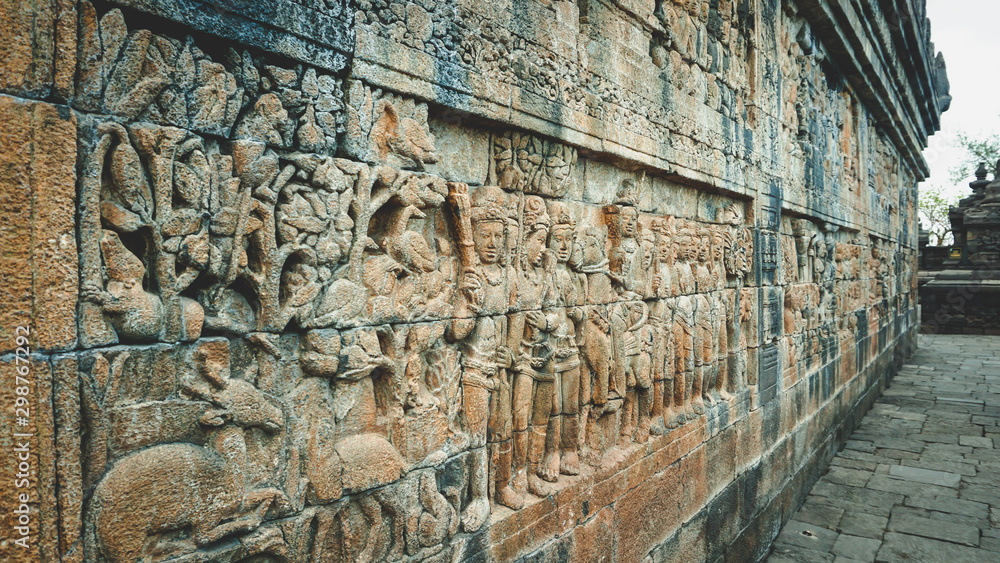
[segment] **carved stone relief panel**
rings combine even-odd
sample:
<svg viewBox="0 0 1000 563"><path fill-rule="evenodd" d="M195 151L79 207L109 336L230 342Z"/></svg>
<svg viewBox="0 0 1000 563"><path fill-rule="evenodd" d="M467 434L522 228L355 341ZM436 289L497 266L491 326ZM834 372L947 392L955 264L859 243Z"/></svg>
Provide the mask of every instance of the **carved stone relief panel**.
<svg viewBox="0 0 1000 563"><path fill-rule="evenodd" d="M738 2L666 2L628 8L648 13L648 25L613 39L626 68L590 60L589 38L606 35L599 14L626 8L620 3L525 2L517 9L427 3L288 2L289 13L350 18L360 52L341 70L235 43L222 49L204 35L179 37L155 18L102 3L81 3L74 109L78 113L79 343L67 385L79 396L79 442L82 558L88 561L462 561L488 549L517 558L524 522L570 499L604 477L670 456L686 486L665 504L699 512L732 480L730 437L755 439L754 423L785 424L776 408L801 381L839 363L845 386L902 333L896 311L913 306L907 246L882 230L813 217L780 175L746 156L756 150L747 121L776 119L762 114L759 74L781 71L792 85L780 111L798 112L791 99L809 100L809 111L766 126L792 130L789 160L843 152L844 163L818 163L821 179L864 177L857 158L862 120L839 92L812 91L819 67L796 40L778 70L753 55L766 35ZM531 104L572 112L559 120L572 134L482 116L411 84L399 84L370 73L374 49L399 49L398 65L434 65L442 92L462 92L459 76L472 76L507 96L507 113ZM874 191L893 196L900 166L884 143ZM585 147L587 116L615 126L601 151ZM685 111L671 111L655 88L661 70ZM582 516L595 519L642 503L611 500ZM635 132L663 143L634 149L613 140ZM644 495L659 477L646 477L627 494ZM553 41L545 46L521 36L541 30ZM653 166L667 148L680 156ZM838 195L829 189L813 195L821 202ZM624 535L608 545L632 546Z"/></svg>
<svg viewBox="0 0 1000 563"><path fill-rule="evenodd" d="M370 131L357 142L372 163L299 151L281 135L285 106L277 96L241 117L229 141L166 125L92 120L84 125L89 149L82 186L81 229L100 234L99 244L85 246L81 327L89 346L128 345L99 351L85 365L88 466L83 481L95 491L86 507L89 554L111 560L178 555L387 558L433 554L457 531L477 532L501 506L513 510L562 490L568 477L602 464L609 453L746 403L749 387L747 330L754 314L743 296L756 252L742 203L726 202L710 221L646 213L640 206L635 182L624 179L607 205L560 200L562 174L576 162L575 152L547 142L537 145L549 160L530 170L531 158L507 166L502 185L470 186L411 169L433 160L409 160ZM209 491L190 490L168 510L142 515L142 525L123 533L112 514L140 501L119 491L130 481L144 491L163 486L136 468L156 460L188 465L219 478L207 484L231 495L209 507L201 504ZM388 119L427 110L354 84ZM156 361L177 366L173 378L147 390ZM142 390L142 404L116 403L122 385ZM122 423L157 419L141 435L129 434Z"/></svg>

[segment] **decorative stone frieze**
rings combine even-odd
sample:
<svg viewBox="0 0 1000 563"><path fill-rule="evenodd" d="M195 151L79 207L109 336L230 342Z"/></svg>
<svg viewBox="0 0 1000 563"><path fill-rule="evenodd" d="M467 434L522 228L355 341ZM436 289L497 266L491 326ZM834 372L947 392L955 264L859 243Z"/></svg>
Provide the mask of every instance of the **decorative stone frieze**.
<svg viewBox="0 0 1000 563"><path fill-rule="evenodd" d="M4 371L18 369L16 326L30 326L36 411L25 421L34 447L29 558L11 541L0 545L4 560L127 561L330 561L589 560L758 559L779 522L826 459L831 438L870 404L893 368L913 347L916 328L914 185L927 174L920 152L948 96L942 61L932 59L923 12L900 14L911 28L877 19L863 32L841 13L853 8L802 0L473 2L284 0L275 2L85 0L34 9L39 26L12 19L12 36L30 42L38 64L25 74L24 44L0 65L4 208L15 216L5 229ZM900 69L868 75L866 57L877 51Z"/></svg>

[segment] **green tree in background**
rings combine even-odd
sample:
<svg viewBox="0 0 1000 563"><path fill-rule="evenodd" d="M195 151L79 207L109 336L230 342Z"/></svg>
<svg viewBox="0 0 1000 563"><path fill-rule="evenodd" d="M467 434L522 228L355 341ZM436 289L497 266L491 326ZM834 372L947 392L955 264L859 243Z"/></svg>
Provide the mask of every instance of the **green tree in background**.
<svg viewBox="0 0 1000 563"><path fill-rule="evenodd" d="M948 212L950 207L958 204L964 183L974 176L980 163L986 163L987 169L991 171L1000 156L1000 133L983 136L975 136L960 130L956 136L955 145L964 151L963 159L949 170L951 182L956 186L948 190L940 186L921 187L918 199L918 213L922 224L930 233L929 244L935 246L952 244L953 240Z"/></svg>
<svg viewBox="0 0 1000 563"><path fill-rule="evenodd" d="M988 170L992 172L994 165L1000 157L1000 134L994 134L983 137L975 137L963 131L958 131L956 145L964 150L966 154L961 162L950 169L951 181L955 184L960 184L967 179L973 176L980 162L986 162Z"/></svg>
<svg viewBox="0 0 1000 563"><path fill-rule="evenodd" d="M920 187L918 198L918 213L922 226L929 231L930 235L929 245L938 246L950 244L953 240L951 224L948 215L949 206L958 204L959 197L955 195L946 195L942 187L936 186Z"/></svg>

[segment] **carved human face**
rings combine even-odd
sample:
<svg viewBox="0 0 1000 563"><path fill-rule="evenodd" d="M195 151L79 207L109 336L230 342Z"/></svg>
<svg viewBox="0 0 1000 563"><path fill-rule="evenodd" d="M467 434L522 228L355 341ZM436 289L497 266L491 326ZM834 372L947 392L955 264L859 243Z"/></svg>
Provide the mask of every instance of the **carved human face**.
<svg viewBox="0 0 1000 563"><path fill-rule="evenodd" d="M674 256L681 261L686 261L688 257L688 247L686 235L682 231L673 241L673 246Z"/></svg>
<svg viewBox="0 0 1000 563"><path fill-rule="evenodd" d="M672 242L669 236L665 234L660 234L656 240L656 248L657 258L660 262L667 263L672 262L673 247Z"/></svg>
<svg viewBox="0 0 1000 563"><path fill-rule="evenodd" d="M723 235L718 232L714 232L712 238L712 260L716 262L722 261L725 249Z"/></svg>
<svg viewBox="0 0 1000 563"><path fill-rule="evenodd" d="M534 231L530 234L525 242L525 253L528 263L532 266L537 267L541 265L548 233L547 229L539 229Z"/></svg>
<svg viewBox="0 0 1000 563"><path fill-rule="evenodd" d="M626 206L622 208L620 216L622 234L626 237L633 237L636 235L638 228L638 214L635 208L630 206Z"/></svg>
<svg viewBox="0 0 1000 563"><path fill-rule="evenodd" d="M643 245L643 263L645 267L649 267L652 264L656 248L655 243L655 238L650 231L646 230L643 233L642 247Z"/></svg>
<svg viewBox="0 0 1000 563"><path fill-rule="evenodd" d="M584 235L580 241L580 250L583 264L594 265L600 263L603 258L604 250L600 240L596 237L591 235Z"/></svg>
<svg viewBox="0 0 1000 563"><path fill-rule="evenodd" d="M549 238L549 248L555 257L558 263L565 263L569 260L571 253L573 241L573 231L569 228L560 228L553 231Z"/></svg>
<svg viewBox="0 0 1000 563"><path fill-rule="evenodd" d="M699 245L696 250L698 258L698 260L704 262L709 260L711 247L711 238L708 234L703 234L697 239Z"/></svg>
<svg viewBox="0 0 1000 563"><path fill-rule="evenodd" d="M504 241L504 226L502 222L496 221L483 221L477 223L474 227L473 237L476 251L481 263L486 264L493 264L498 261Z"/></svg>
<svg viewBox="0 0 1000 563"><path fill-rule="evenodd" d="M682 246L684 254L684 258L689 261L696 260L698 255L697 246L698 248L698 238L693 230L687 232L683 237L682 242Z"/></svg>

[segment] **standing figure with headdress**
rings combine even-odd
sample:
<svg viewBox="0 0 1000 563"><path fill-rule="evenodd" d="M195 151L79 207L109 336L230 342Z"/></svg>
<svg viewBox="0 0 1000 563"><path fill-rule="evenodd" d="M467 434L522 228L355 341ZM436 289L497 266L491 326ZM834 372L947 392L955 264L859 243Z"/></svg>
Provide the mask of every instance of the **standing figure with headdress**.
<svg viewBox="0 0 1000 563"><path fill-rule="evenodd" d="M501 265L501 256L506 246L505 193L497 186L480 187L469 199L466 184L448 183L452 224L462 269L454 320L450 323L447 338L461 343L463 409L472 446L469 476L469 502L462 516L463 529L473 533L484 524L490 513L490 496L487 440L496 454L494 500L516 511L523 506L523 499L511 488L510 387L505 373L512 363L512 354L506 345L511 269Z"/></svg>
<svg viewBox="0 0 1000 563"><path fill-rule="evenodd" d="M650 298L654 297L653 284L653 280L656 270L656 233L652 227L641 229L642 248L643 254L640 270L642 278L639 292L643 298Z"/></svg>
<svg viewBox="0 0 1000 563"><path fill-rule="evenodd" d="M622 183L616 195L615 203L604 207L605 218L609 226L610 250L608 254L610 268L620 292L631 291L640 294L644 292L643 282L646 276L642 270L644 253L643 248L639 241L638 205L638 193L634 182L627 178Z"/></svg>
<svg viewBox="0 0 1000 563"><path fill-rule="evenodd" d="M552 205L551 214L554 223L549 238L549 265L552 290L545 309L552 315L554 328L551 334L554 358L553 371L555 378L555 399L546 434L545 458L542 467L542 477L551 481L560 473L571 475L579 474L580 409L587 396L581 394L581 362L579 353L577 335L585 316L583 306L586 289L586 276L570 269L569 264L573 249L575 224L564 204L556 202Z"/></svg>
<svg viewBox="0 0 1000 563"><path fill-rule="evenodd" d="M695 369L695 320L696 300L694 295L695 289L695 277L691 262L697 255L697 240L690 222L686 220L678 220L679 225L676 246L678 253L674 271L680 294L675 300L674 315L675 369L675 384L680 385L683 390L683 405L685 418L690 417L693 410L697 415L705 411L701 396L701 383L696 381L697 373Z"/></svg>
<svg viewBox="0 0 1000 563"><path fill-rule="evenodd" d="M640 296L644 290L646 274L643 270L644 249L639 241L638 202L638 192L634 181L625 178L618 189L614 204L603 207L605 220L609 227L608 236L610 248L608 255L610 272L619 295L629 293ZM627 394L627 361L624 349L625 333L629 325L628 318L630 314L626 305L615 303L609 306L610 331L612 348L612 358L610 388L618 397L625 398Z"/></svg>
<svg viewBox="0 0 1000 563"><path fill-rule="evenodd" d="M554 482L559 475L546 472L542 466L546 433L555 396L554 343L549 335L556 329L556 317L543 311L543 305L551 299L551 279L546 273L545 258L550 223L544 202L539 196L526 196L524 201L523 224L524 237L515 290L512 301L517 311L511 315L511 335L521 335L515 358L512 408L515 479L515 490L520 492L524 488L538 496L546 496L551 492L541 479Z"/></svg>
<svg viewBox="0 0 1000 563"><path fill-rule="evenodd" d="M673 323L674 299L678 290L674 275L676 249L674 243L674 221L672 216L653 220L650 231L654 234L655 252L651 280L651 295L655 300L650 312L650 323L654 328L655 343L652 360L653 379L652 432L658 434L665 434L668 429L677 427L679 423L677 414L672 407L676 404L679 408L683 400L683 381L676 386Z"/></svg>
<svg viewBox="0 0 1000 563"><path fill-rule="evenodd" d="M710 268L711 258L711 234L707 226L698 226L697 235L695 274L697 291L696 295L694 356L695 370L693 400L696 405L703 401L714 404L716 398L711 393L714 388L713 367L715 356L714 348L716 343L717 313L712 292L715 288L715 282Z"/></svg>
<svg viewBox="0 0 1000 563"><path fill-rule="evenodd" d="M622 309L626 310L628 326L624 333L622 352L627 378L627 387L620 430L620 440L625 443L634 438L638 443L643 443L648 439L650 428L650 418L652 375L652 355L654 343L654 334L649 321L649 308L640 295L630 292L623 295L625 302Z"/></svg>
<svg viewBox="0 0 1000 563"><path fill-rule="evenodd" d="M613 360L610 327L609 304L617 300L617 293L613 287L605 251L605 234L600 227L588 226L578 230L575 245L570 264L576 272L585 275L586 282L585 301L588 305L579 335L579 345L587 371L581 377L587 382L580 387L592 387L592 393L585 394L585 402L593 402L591 414L595 419L605 412L612 412L615 408L608 401L610 379Z"/></svg>

